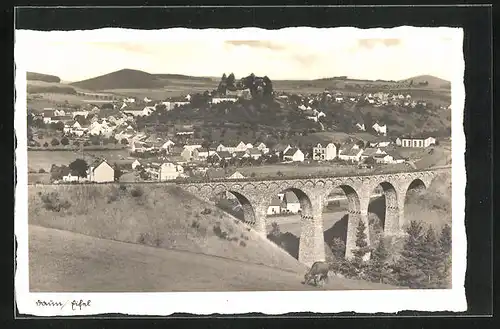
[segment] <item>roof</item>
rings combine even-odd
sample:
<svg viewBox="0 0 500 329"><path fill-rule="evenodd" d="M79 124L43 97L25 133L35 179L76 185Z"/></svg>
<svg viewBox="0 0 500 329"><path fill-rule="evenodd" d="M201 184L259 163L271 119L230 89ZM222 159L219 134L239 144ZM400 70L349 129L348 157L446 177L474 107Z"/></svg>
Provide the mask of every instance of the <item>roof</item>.
<svg viewBox="0 0 500 329"><path fill-rule="evenodd" d="M289 149L284 153L284 155L293 156L298 150L299 152L299 149L294 147Z"/></svg>
<svg viewBox="0 0 500 329"><path fill-rule="evenodd" d="M231 157L231 154L227 151L220 151L216 153L222 158L226 158Z"/></svg>
<svg viewBox="0 0 500 329"><path fill-rule="evenodd" d="M275 152L276 151L277 151L281 152L285 150L288 146L291 146L288 144L284 144L280 143L278 144L274 147Z"/></svg>
<svg viewBox="0 0 500 329"><path fill-rule="evenodd" d="M259 149L255 148L251 148L246 151L251 155L261 155L262 153Z"/></svg>
<svg viewBox="0 0 500 329"><path fill-rule="evenodd" d="M281 201L277 195L275 195L271 200L270 204L268 205L273 206L279 206L281 205Z"/></svg>
<svg viewBox="0 0 500 329"><path fill-rule="evenodd" d="M300 202L298 198L294 192L288 191L285 193L284 200L288 203L298 203Z"/></svg>
<svg viewBox="0 0 500 329"><path fill-rule="evenodd" d="M235 151L234 154L238 157L240 157L245 155L248 153L245 151Z"/></svg>
<svg viewBox="0 0 500 329"><path fill-rule="evenodd" d="M340 155L351 156L356 156L361 152L363 151L360 149L351 149L346 152L344 152Z"/></svg>
<svg viewBox="0 0 500 329"><path fill-rule="evenodd" d="M380 149L378 148L368 148L364 149L363 155L370 156L377 154L376 151ZM385 153L382 153L384 154L386 153L384 151L380 150Z"/></svg>
<svg viewBox="0 0 500 329"><path fill-rule="evenodd" d="M404 139L426 139L430 137L434 137L433 136L423 135L417 135L413 136L407 135L406 136L402 136L399 138Z"/></svg>

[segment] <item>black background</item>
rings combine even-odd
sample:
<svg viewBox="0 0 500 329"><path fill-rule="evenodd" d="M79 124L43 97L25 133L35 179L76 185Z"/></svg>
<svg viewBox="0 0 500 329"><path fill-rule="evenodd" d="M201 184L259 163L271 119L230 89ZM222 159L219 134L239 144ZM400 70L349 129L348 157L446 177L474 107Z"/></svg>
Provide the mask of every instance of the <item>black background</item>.
<svg viewBox="0 0 500 329"><path fill-rule="evenodd" d="M11 31L2 37L5 44L3 55L7 55L6 68L3 78L9 87L13 83L12 49L14 16L17 29L54 30L78 30L111 27L142 29L153 29L177 27L198 28L227 28L254 27L273 29L294 26L326 27L349 26L364 28L403 26L448 26L464 28L465 82L466 96L464 126L467 142L467 148L465 156L467 171L466 206L466 227L468 243L467 271L465 284L468 304L467 318L461 320L468 326L487 326L490 321L486 318L470 317L474 315L487 315L493 313L492 266L492 237L493 233L492 204L492 137L493 112L492 107L492 8L487 6L475 7L434 7L273 7L161 8L21 8L4 11L1 24ZM172 319L166 321L158 319L124 320L86 320L82 321L44 320L40 321L13 319L17 312L10 293L13 289L13 279L8 281L4 277L3 283L9 283L2 300L9 296L6 304L2 304L2 316L8 329L15 322L16 327L56 327L71 326L107 328L112 324L118 327L144 327L148 324L157 327L197 324L217 328L226 327L230 325L262 327L308 325L323 326L352 325L352 319L338 318L330 322L327 317L311 314L295 314L289 316L315 316L315 320L289 319L279 319L197 320L188 323L184 320ZM458 314L446 313L402 312L396 315L411 317L396 321L379 314L382 319L373 318L356 321L356 326L375 327L397 325L415 327L444 326L444 322L455 321ZM13 98L9 97L8 89L4 89L4 103L0 126L2 154L13 152L14 139L13 130ZM1 231L6 236L2 241L3 255L13 255L13 221L6 218L3 224L10 229ZM15 176L9 175L14 165L5 156L1 163L5 168L1 177L3 187L11 186ZM9 198L10 193L1 199L12 215L14 200ZM431 319L414 318L413 316L444 316L448 318ZM4 259L5 268L12 268L12 258ZM359 316L347 312L330 316ZM460 220L460 214L455 214L455 220Z"/></svg>

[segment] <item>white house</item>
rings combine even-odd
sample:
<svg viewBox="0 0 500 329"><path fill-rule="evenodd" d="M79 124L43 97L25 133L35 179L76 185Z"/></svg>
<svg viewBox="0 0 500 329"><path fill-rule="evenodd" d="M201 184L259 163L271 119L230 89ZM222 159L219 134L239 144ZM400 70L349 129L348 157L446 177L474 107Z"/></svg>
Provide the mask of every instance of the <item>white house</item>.
<svg viewBox="0 0 500 329"><path fill-rule="evenodd" d="M212 100L212 104L218 104L224 102L235 102L239 99L235 97L213 97Z"/></svg>
<svg viewBox="0 0 500 329"><path fill-rule="evenodd" d="M386 155L387 153L379 148L365 148L360 158L360 160L363 160L369 157L372 157L380 155Z"/></svg>
<svg viewBox="0 0 500 329"><path fill-rule="evenodd" d="M161 146L161 150L162 149L169 151L174 145L175 147L175 143L169 139L170 140L168 140Z"/></svg>
<svg viewBox="0 0 500 329"><path fill-rule="evenodd" d="M253 159L257 160L258 159L262 156L262 151L256 148L249 148L251 149L247 149L246 154Z"/></svg>
<svg viewBox="0 0 500 329"><path fill-rule="evenodd" d="M303 162L305 158L304 154L300 149L296 148L289 148L283 155L283 159L284 161Z"/></svg>
<svg viewBox="0 0 500 329"><path fill-rule="evenodd" d="M282 200L277 196L276 196L272 198L269 206L267 211L267 215L276 215L281 213L281 206Z"/></svg>
<svg viewBox="0 0 500 329"><path fill-rule="evenodd" d="M263 143L261 142L256 148L262 152L262 154L267 154L269 152L269 148Z"/></svg>
<svg viewBox="0 0 500 329"><path fill-rule="evenodd" d="M131 165L131 166L134 171L137 167L142 166L142 164L137 160L139 159L135 159L135 160Z"/></svg>
<svg viewBox="0 0 500 329"><path fill-rule="evenodd" d="M285 193L283 201L286 205L286 208L287 212L293 213L297 213L301 211L300 201L297 197L294 192L289 192Z"/></svg>
<svg viewBox="0 0 500 329"><path fill-rule="evenodd" d="M435 145L436 141L437 140L433 137L413 137L410 136L406 137L398 137L396 140L396 145L403 147L424 148L428 147L431 145Z"/></svg>
<svg viewBox="0 0 500 329"><path fill-rule="evenodd" d="M352 143L344 146L340 148L338 156L339 159L346 161L352 161L359 162L363 151L357 144Z"/></svg>
<svg viewBox="0 0 500 329"><path fill-rule="evenodd" d="M180 165L169 162L166 162L161 164L159 168L159 180L162 181L173 180L177 178L182 176L184 172L184 168Z"/></svg>
<svg viewBox="0 0 500 329"><path fill-rule="evenodd" d="M365 127L364 123L356 123L356 126L359 130L364 131L366 130Z"/></svg>
<svg viewBox="0 0 500 329"><path fill-rule="evenodd" d="M75 111L73 112L72 113L72 117L74 118L79 115L85 117L86 119L89 113L88 111Z"/></svg>
<svg viewBox="0 0 500 329"><path fill-rule="evenodd" d="M326 161L335 159L336 158L337 150L336 146L332 143L328 143L325 147L320 143L319 143L314 147L313 148L313 160L326 160Z"/></svg>
<svg viewBox="0 0 500 329"><path fill-rule="evenodd" d="M235 171L235 172L226 178L231 179L243 179L246 177L242 175L239 171Z"/></svg>
<svg viewBox="0 0 500 329"><path fill-rule="evenodd" d="M105 160L101 160L97 162L96 162L92 165L90 167L88 171L88 180L92 182L102 183L105 182L113 182L114 180L114 170Z"/></svg>
<svg viewBox="0 0 500 329"><path fill-rule="evenodd" d="M386 124L382 125L380 125L377 121L372 127L377 133L385 136L386 134L387 136L387 128Z"/></svg>

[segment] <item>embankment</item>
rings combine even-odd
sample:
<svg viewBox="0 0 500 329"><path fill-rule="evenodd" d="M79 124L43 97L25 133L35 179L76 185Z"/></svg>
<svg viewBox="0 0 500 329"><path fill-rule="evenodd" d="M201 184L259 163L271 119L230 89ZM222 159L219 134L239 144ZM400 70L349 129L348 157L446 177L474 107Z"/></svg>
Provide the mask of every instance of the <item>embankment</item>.
<svg viewBox="0 0 500 329"><path fill-rule="evenodd" d="M105 239L134 243L169 249L181 250L232 259L250 263L259 264L296 272L301 272L306 269L292 257L272 243L252 230L242 222L211 205L174 186L146 184L142 185L111 184L113 185L102 185L29 186L29 224L74 232Z"/></svg>

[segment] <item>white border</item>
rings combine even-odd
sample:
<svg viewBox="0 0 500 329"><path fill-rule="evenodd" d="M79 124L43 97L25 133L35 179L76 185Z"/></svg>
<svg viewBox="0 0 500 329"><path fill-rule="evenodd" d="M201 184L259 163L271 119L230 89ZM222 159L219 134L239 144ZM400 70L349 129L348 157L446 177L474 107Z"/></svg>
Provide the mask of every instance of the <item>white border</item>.
<svg viewBox="0 0 500 329"><path fill-rule="evenodd" d="M15 232L18 244L17 257L18 266L15 276L16 301L20 314L43 316L70 315L93 315L105 313L118 313L136 315L168 315L175 313L210 314L238 314L256 312L273 315L295 312L307 312L330 313L349 311L366 313L385 312L390 313L404 310L464 312L467 308L464 285L466 262L466 238L464 222L465 192L466 177L464 157L465 149L465 137L463 129L463 115L465 96L463 77L465 65L463 55L463 30L459 28L419 28L406 26L390 29L359 29L355 28L315 29L317 33L307 33L314 28L288 28L280 30L267 30L252 28L221 30L215 29L197 30L180 28L151 31L109 28L84 31L55 31L47 32L19 30L15 32L16 95L15 114L15 129L17 137L16 161L17 185L15 193ZM204 38L238 40L298 39L303 34L320 38L322 33L339 38L397 38L417 33L421 36L441 34L453 40L457 52L449 60L454 62L456 73L452 81L452 152L453 164L452 207L453 265L452 270L453 288L449 290L342 291L268 292L136 293L29 293L28 255L27 180L26 99L26 55L30 48L30 40L59 41L75 40L84 41L137 41L144 42L164 40L180 40ZM41 308L34 305L38 299L64 302L70 300L92 300L92 306L81 311L72 311L71 307L57 308Z"/></svg>

